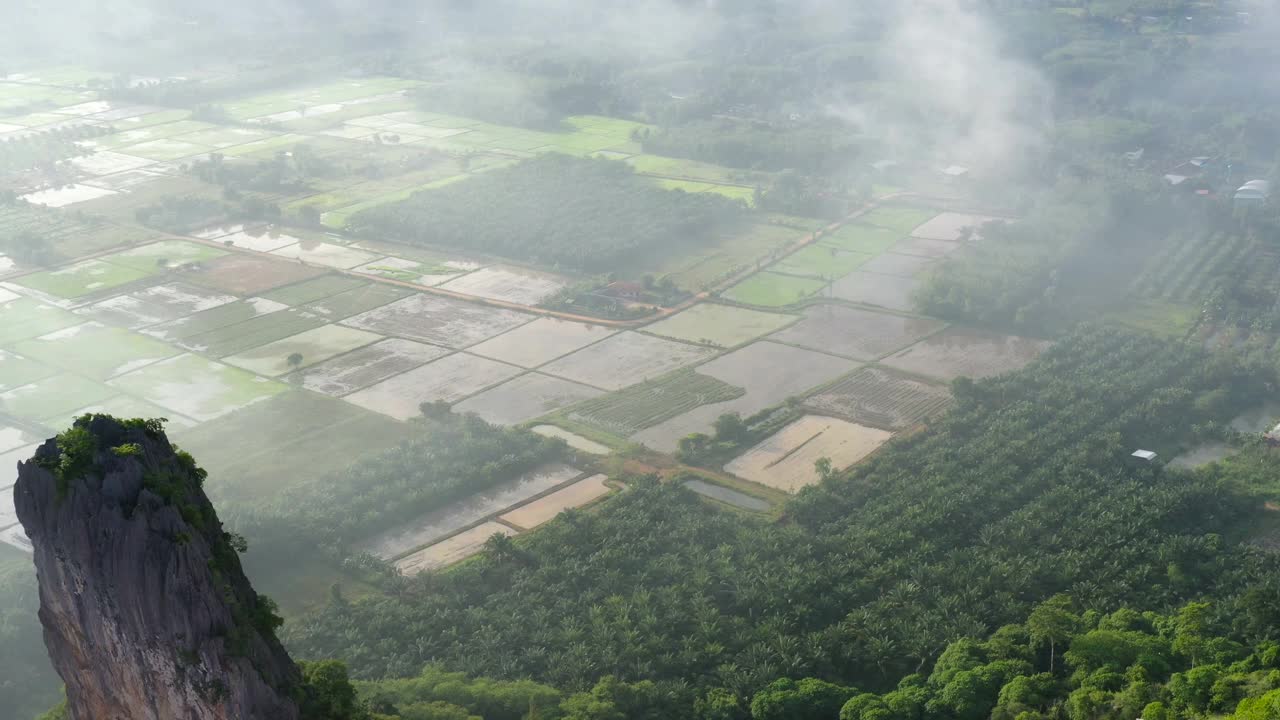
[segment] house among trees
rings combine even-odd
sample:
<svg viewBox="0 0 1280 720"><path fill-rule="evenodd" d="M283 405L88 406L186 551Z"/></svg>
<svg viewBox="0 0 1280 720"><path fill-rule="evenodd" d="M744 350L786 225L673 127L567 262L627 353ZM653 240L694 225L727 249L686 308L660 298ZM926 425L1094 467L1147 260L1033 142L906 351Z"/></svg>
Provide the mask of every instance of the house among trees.
<svg viewBox="0 0 1280 720"><path fill-rule="evenodd" d="M644 297L647 292L643 285L634 282L626 281L616 281L610 283L599 291L599 294L609 297L625 300L633 301L637 301Z"/></svg>
<svg viewBox="0 0 1280 720"><path fill-rule="evenodd" d="M1146 462L1151 462L1157 457L1157 453L1148 450L1138 449L1133 452L1130 457L1134 458L1139 461Z"/></svg>

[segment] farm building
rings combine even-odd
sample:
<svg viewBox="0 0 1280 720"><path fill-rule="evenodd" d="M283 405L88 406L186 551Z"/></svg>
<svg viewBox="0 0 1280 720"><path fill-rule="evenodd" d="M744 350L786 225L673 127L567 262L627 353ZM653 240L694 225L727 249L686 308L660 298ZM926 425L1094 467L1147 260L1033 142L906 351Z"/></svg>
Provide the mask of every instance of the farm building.
<svg viewBox="0 0 1280 720"><path fill-rule="evenodd" d="M1270 190L1270 183L1266 180L1255 179L1247 182L1236 191L1234 198L1236 207L1246 207L1264 204L1269 198Z"/></svg>
<svg viewBox="0 0 1280 720"><path fill-rule="evenodd" d="M1138 449L1131 454L1131 457L1139 461L1146 462L1151 462L1157 457L1157 453L1148 450Z"/></svg>
<svg viewBox="0 0 1280 720"><path fill-rule="evenodd" d="M616 281L611 283L601 290L600 294L610 297L628 300L638 300L646 295L647 292L643 285L637 283L625 281Z"/></svg>

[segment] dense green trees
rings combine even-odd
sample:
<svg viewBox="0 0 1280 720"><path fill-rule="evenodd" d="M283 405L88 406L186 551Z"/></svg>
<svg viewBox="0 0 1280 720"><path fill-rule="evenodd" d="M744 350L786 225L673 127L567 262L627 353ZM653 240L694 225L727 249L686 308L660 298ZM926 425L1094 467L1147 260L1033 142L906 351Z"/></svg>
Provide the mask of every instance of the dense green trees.
<svg viewBox="0 0 1280 720"><path fill-rule="evenodd" d="M228 520L242 533L252 538L256 547L267 548L263 562L288 561L294 551L322 552L335 559L346 558L351 544L374 533L511 478L538 465L561 457L565 451L564 442L522 431L494 427L474 416L446 416L423 427L421 433L398 447L359 460L347 468L295 486L270 503L241 514L226 513Z"/></svg>
<svg viewBox="0 0 1280 720"><path fill-rule="evenodd" d="M1258 506L1238 489L1250 475L1220 468L1195 473L1128 464L1128 455L1136 445L1171 452L1199 426L1220 422L1260 393L1271 372L1186 346L1100 329L1086 329L1062 341L1023 372L958 387L957 407L926 432L894 441L865 464L802 493L787 506L787 522L776 524L708 510L688 491L635 478L631 490L592 513L571 513L516 542L523 562L502 564L489 557L444 574L419 576L399 596L339 604L290 627L289 641L300 655L344 658L359 677L405 676L432 659L464 672L501 678L530 678L570 690L584 690L605 674L629 682L682 680L698 691L700 706L742 718L755 694L780 677L807 677L882 693L928 665L956 637L981 637L1004 624L1022 621L1038 602L1068 591L1078 607L1109 609L1125 604L1167 609L1208 592L1233 605L1239 593L1276 570L1276 561L1227 538ZM935 700L942 712L966 713L999 699L1001 688L1029 669L1017 664L978 670L943 657L968 675ZM1040 612L1022 638L1003 638L1043 654L1043 671L1061 672L1073 621L1059 601ZM1045 690L1030 679L1008 693L1010 706ZM1224 392L1223 404L1197 405L1199 396ZM917 692L908 688L892 702L909 705Z"/></svg>
<svg viewBox="0 0 1280 720"><path fill-rule="evenodd" d="M477 251L589 271L612 271L643 258L656 258L700 244L738 221L744 210L741 204L714 193L691 193L664 190L635 174L625 163L598 159L583 159L549 153L510 167L479 174L465 181L418 193L403 201L368 209L352 217L349 227L356 232Z"/></svg>

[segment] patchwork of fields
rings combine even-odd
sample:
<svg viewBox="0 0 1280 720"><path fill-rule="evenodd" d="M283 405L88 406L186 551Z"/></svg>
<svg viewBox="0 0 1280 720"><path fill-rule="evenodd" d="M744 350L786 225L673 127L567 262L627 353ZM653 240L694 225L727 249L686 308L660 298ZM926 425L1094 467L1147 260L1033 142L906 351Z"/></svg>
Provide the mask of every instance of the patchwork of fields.
<svg viewBox="0 0 1280 720"><path fill-rule="evenodd" d="M912 290L940 260L980 238L985 217L904 204L880 205L831 230L821 220L754 213L748 223L708 242L618 273L637 280L646 274L710 296L648 322L613 326L549 315L535 308L581 279L547 268L336 232L356 213L547 152L622 159L661 187L733 197L750 205L766 175L641 153L631 137L642 123L595 116L572 117L560 132L532 131L427 111L406 95L415 81L369 76L232 99L221 106L230 122L195 120L188 111L109 102L83 87L0 80L0 142L69 125L90 129L55 178L14 175L16 203L0 204L0 233L41 232L43 255L0 245L0 469L30 455L37 443L85 412L166 417L173 436L208 468L214 499L242 505L277 495L301 479L332 471L362 453L393 447L410 436L423 403L441 403L499 425L533 425L537 433L563 438L586 458L632 442L669 453L690 433L709 433L722 413L753 415L787 402L810 413L740 454L723 469L745 480L790 492L817 480L814 461L825 456L838 468L856 462L898 432L933 417L951 402L946 382L960 376L981 377L1019 367L1043 350L1045 343L953 327L912 313ZM532 472L369 540L366 549L411 574L473 555L493 533L517 535L613 491L605 477L565 465ZM207 221L167 234L136 223L135 212L172 195L222 199L222 189L190 172L213 154L234 168L278 158L302 146L342 170L287 189L256 193L283 210L280 223ZM764 500L704 483L695 491L754 512L769 507ZM0 494L0 535L20 543L6 492ZM5 112L34 103L48 108L39 112ZM392 170L361 174L350 169L367 165ZM294 223L305 210L321 222Z"/></svg>

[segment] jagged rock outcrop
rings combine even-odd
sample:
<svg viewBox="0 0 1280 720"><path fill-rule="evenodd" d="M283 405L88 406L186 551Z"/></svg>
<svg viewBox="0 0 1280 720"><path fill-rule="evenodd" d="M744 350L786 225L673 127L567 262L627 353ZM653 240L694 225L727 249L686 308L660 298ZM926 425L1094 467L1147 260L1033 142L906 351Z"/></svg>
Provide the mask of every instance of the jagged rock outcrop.
<svg viewBox="0 0 1280 720"><path fill-rule="evenodd" d="M34 546L41 604L39 616L52 662L66 684L69 716L75 720L296 720L300 673L273 633L279 622L271 602L257 595L240 569L236 537L224 532L201 486L204 474L187 453L175 452L158 423L98 416L81 417L72 429L41 445L32 460L21 464L14 495L18 516Z"/></svg>

